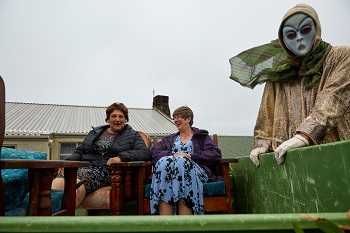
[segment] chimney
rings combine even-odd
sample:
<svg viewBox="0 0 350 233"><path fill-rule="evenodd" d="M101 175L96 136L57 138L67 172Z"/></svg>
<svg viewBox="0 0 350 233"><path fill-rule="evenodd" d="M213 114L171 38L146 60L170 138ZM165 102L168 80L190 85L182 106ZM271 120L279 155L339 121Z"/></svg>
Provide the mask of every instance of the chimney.
<svg viewBox="0 0 350 233"><path fill-rule="evenodd" d="M170 113L169 104L169 97L167 96L158 95L153 97L153 108L159 110L169 117L171 117Z"/></svg>

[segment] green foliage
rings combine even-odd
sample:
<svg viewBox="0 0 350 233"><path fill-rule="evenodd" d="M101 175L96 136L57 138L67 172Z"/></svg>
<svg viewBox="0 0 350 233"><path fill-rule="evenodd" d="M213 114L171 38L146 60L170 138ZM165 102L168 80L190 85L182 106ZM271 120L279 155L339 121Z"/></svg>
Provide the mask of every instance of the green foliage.
<svg viewBox="0 0 350 233"><path fill-rule="evenodd" d="M325 219L320 219L315 222L318 227L323 231L327 233L344 233L344 230L343 230L336 225L336 224L329 220Z"/></svg>
<svg viewBox="0 0 350 233"><path fill-rule="evenodd" d="M296 233L304 233L304 232L300 226L294 223L292 223L293 228Z"/></svg>

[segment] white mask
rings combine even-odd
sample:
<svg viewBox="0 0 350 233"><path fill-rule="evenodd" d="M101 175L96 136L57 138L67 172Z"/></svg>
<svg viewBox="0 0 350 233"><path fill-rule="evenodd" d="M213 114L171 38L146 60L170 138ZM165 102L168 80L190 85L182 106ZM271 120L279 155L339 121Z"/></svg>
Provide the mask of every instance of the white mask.
<svg viewBox="0 0 350 233"><path fill-rule="evenodd" d="M298 13L289 17L283 24L283 40L287 48L291 51L297 56L305 56L312 48L315 40L316 34L316 28L313 20L307 15L302 13Z"/></svg>

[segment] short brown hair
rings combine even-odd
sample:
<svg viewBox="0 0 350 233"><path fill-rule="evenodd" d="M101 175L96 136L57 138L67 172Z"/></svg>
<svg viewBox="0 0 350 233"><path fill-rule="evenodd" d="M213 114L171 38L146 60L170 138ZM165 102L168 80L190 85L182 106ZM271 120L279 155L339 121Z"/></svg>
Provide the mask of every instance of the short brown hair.
<svg viewBox="0 0 350 233"><path fill-rule="evenodd" d="M194 116L193 112L189 107L185 106L182 106L174 110L173 115L173 119L176 116L180 115L182 118L187 119L189 117L191 117L191 119L189 123L191 127L193 124L193 120Z"/></svg>
<svg viewBox="0 0 350 233"><path fill-rule="evenodd" d="M106 112L106 117L105 121L108 122L111 114L114 110L118 110L122 111L125 117L127 122L129 121L128 114L128 108L122 103L114 102L116 103L114 103L107 107Z"/></svg>

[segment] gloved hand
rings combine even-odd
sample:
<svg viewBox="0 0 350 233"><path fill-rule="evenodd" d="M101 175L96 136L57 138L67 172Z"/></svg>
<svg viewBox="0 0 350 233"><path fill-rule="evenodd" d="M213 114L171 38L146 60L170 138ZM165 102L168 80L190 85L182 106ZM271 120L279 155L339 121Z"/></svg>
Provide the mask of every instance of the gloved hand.
<svg viewBox="0 0 350 233"><path fill-rule="evenodd" d="M253 149L250 154L250 158L252 162L253 162L256 167L260 166L259 165L259 162L258 155L264 153L268 152L269 150L267 148L263 147L260 147Z"/></svg>
<svg viewBox="0 0 350 233"><path fill-rule="evenodd" d="M284 156L288 149L303 147L310 145L309 144L308 140L303 137L303 136L296 134L294 137L284 142L277 148L276 149L274 153L275 154L275 158L278 164L281 165L284 161Z"/></svg>

